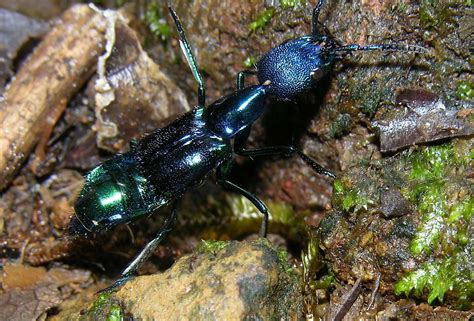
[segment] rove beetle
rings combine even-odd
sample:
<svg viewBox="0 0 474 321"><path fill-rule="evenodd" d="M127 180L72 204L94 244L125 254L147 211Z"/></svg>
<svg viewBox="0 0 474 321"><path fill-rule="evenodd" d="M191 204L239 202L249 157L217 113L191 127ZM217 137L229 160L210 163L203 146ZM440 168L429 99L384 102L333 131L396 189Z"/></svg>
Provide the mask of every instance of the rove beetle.
<svg viewBox="0 0 474 321"><path fill-rule="evenodd" d="M215 169L218 184L245 197L264 215L259 236L266 237L268 221L268 210L264 203L254 195L228 180L234 153L241 156L285 155L296 154L316 172L334 178L335 176L301 151L292 146L277 146L248 150L243 147L253 123L260 118L267 104L268 96L289 101L296 95L308 90L329 71L334 61L340 58L339 53L361 50L395 50L420 52L425 49L414 45L378 44L361 46L356 44L343 46L330 36L320 33L317 28L319 13L324 1L319 0L313 10L312 23L312 34L287 41L272 49L263 56L256 65L258 71L242 71L237 78L237 90L205 107L205 87L195 59L178 16L169 8L179 34L180 45L198 85L198 105L192 110L165 127L159 129L133 144L129 152L116 156L95 168L87 174L85 184L74 206L76 215L71 221L70 234L79 235L106 230L120 223L127 223L145 215L151 215L156 209L172 203L171 213L155 236L121 273L121 277L106 290L120 286L130 278L175 225L178 200L188 188L198 185ZM256 73L260 84L244 87L245 75Z"/></svg>
<svg viewBox="0 0 474 321"><path fill-rule="evenodd" d="M291 146L276 146L253 150L245 150L240 144L248 137L248 129L262 114L265 108L268 94L269 82L244 88L239 85L237 90L205 107L205 88L203 80L179 19L175 12L169 8L177 28L181 47L198 85L198 105L191 111L185 114L168 125L155 131L132 145L129 152L116 156L93 169L87 174L85 184L74 206L76 215L71 222L69 232L73 235L79 235L106 230L120 223L127 223L139 217L152 214L158 208L172 203L171 213L155 236L122 272L119 280L106 290L119 286L128 280L138 268L153 252L157 246L175 225L178 200L189 187L199 185L215 169L218 183L230 190L246 197L264 215L259 236L266 237L269 213L266 205L253 194L227 179L232 163L233 153L245 156L253 156L295 153L316 172L335 178L334 174L324 168L302 152Z"/></svg>

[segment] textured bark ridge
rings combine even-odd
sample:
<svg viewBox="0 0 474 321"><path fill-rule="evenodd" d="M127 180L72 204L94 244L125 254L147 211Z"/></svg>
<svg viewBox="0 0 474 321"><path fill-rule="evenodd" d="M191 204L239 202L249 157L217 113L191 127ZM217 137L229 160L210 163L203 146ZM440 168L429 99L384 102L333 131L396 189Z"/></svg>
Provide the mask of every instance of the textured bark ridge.
<svg viewBox="0 0 474 321"><path fill-rule="evenodd" d="M101 52L104 40L104 33L106 25L101 16L86 5L77 5L64 13L60 21L46 36L12 81L4 94L4 100L0 102L0 189L5 188L42 135L51 117L57 118L58 109L64 109L67 101L71 98L95 70L95 66L98 56Z"/></svg>

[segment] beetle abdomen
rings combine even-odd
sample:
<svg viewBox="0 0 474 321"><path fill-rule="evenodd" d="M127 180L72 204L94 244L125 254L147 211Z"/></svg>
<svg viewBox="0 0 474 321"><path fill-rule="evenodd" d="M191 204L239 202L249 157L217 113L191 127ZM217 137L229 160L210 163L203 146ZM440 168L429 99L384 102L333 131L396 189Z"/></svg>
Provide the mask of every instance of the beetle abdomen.
<svg viewBox="0 0 474 321"><path fill-rule="evenodd" d="M123 222L128 222L139 216L149 213L152 207L156 208L160 206L155 198L155 193L146 178L141 174L140 169L133 155L133 151L125 154L117 156L92 170L86 177L86 182L75 205L76 217L88 231L96 231L106 229ZM163 199L163 204L167 202Z"/></svg>
<svg viewBox="0 0 474 321"><path fill-rule="evenodd" d="M187 189L202 182L208 175L213 170L221 163L232 155L232 150L229 141L224 140L217 137L208 137L207 133L194 133L184 138L179 144L174 144L170 147L166 149L166 153L150 153L148 148L146 153L141 153L141 150L137 150L143 172L147 174L148 181L152 184L159 198L168 199L172 199L180 197Z"/></svg>

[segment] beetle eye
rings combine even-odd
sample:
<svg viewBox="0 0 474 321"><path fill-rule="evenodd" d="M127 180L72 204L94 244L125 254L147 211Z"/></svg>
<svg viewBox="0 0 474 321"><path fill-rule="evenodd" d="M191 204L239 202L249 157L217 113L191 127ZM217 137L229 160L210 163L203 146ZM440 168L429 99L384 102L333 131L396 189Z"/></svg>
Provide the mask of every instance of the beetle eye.
<svg viewBox="0 0 474 321"><path fill-rule="evenodd" d="M312 70L310 74L310 75L313 80L313 81L317 81L321 79L326 73L321 68L317 68L319 69Z"/></svg>

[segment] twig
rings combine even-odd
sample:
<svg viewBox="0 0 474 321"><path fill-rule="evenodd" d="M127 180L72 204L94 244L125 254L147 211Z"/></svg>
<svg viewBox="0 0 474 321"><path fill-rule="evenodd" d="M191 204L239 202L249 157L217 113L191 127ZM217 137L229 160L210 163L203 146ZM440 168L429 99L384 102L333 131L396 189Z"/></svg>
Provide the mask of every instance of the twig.
<svg viewBox="0 0 474 321"><path fill-rule="evenodd" d="M361 283L361 278L358 278L356 282L352 288L344 303L341 304L334 318L334 321L341 321L350 309L360 294L362 290Z"/></svg>

